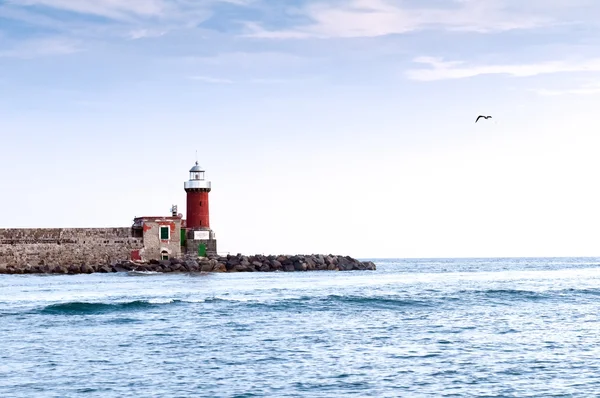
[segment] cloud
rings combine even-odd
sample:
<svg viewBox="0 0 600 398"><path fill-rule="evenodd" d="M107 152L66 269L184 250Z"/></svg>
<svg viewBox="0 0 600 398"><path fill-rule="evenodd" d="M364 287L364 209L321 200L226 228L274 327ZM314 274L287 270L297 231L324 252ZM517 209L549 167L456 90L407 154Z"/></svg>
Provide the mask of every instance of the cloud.
<svg viewBox="0 0 600 398"><path fill-rule="evenodd" d="M182 57L179 61L194 65L200 65L205 67L226 68L233 68L237 70L253 71L260 70L267 66L272 69L285 70L290 70L294 68L302 68L306 67L315 61L315 59L307 58L297 54L284 52L270 51L232 51L228 52L222 52L215 55L207 56L190 56Z"/></svg>
<svg viewBox="0 0 600 398"><path fill-rule="evenodd" d="M289 84L313 82L319 78L316 75L311 77L285 78L254 78L242 79L238 80L237 83L244 84L267 85L276 85ZM228 79L208 76L191 76L187 79L213 84L232 84L236 83L236 81Z"/></svg>
<svg viewBox="0 0 600 398"><path fill-rule="evenodd" d="M95 15L113 19L129 19L133 16L150 17L157 17L164 16L176 7L163 0L95 0L91 1L73 0L13 0L11 4L22 6L41 6L64 10L78 13ZM179 0L174 0L174 4L181 3Z"/></svg>
<svg viewBox="0 0 600 398"><path fill-rule="evenodd" d="M545 74L549 74L569 72L595 72L600 71L600 58L595 58L586 60L572 61L551 61L536 63L522 64L468 65L462 61L456 61L448 62L440 58L428 57L417 57L414 62L426 64L432 67L427 69L417 69L409 70L405 73L411 80L428 81L467 78L481 75L502 74L518 77L527 77Z"/></svg>
<svg viewBox="0 0 600 398"><path fill-rule="evenodd" d="M556 90L546 89L535 89L531 91L533 91L540 95L549 96L574 95L589 95L600 94L600 82L590 82L574 88Z"/></svg>
<svg viewBox="0 0 600 398"><path fill-rule="evenodd" d="M82 14L88 14L100 16L113 19L128 19L134 16L162 16L167 10L167 3L161 0L130 0L126 1L120 0L96 0L92 1L70 0L13 0L11 4L22 6L40 6L64 10Z"/></svg>
<svg viewBox="0 0 600 398"><path fill-rule="evenodd" d="M58 55L69 55L81 51L78 41L62 38L45 38L25 41L18 44L7 50L0 50L0 58L19 58L26 59Z"/></svg>
<svg viewBox="0 0 600 398"><path fill-rule="evenodd" d="M141 29L137 29L129 32L129 35L130 39L135 40L147 38L161 37L168 33L167 30L161 30Z"/></svg>
<svg viewBox="0 0 600 398"><path fill-rule="evenodd" d="M278 84L285 84L299 82L306 82L310 80L314 80L314 77L313 79L307 78L302 78L294 79L290 78L286 79L280 78L254 78L249 80L250 83L257 84L273 85Z"/></svg>
<svg viewBox="0 0 600 398"><path fill-rule="evenodd" d="M42 26L66 33L79 34L83 36L88 36L85 28L89 27L90 31L112 36L116 35L132 39L155 37L161 36L173 30L194 28L214 15L214 7L219 4L228 4L236 6L246 5L250 0L9 0L5 5L0 4L0 17L17 20L35 26ZM101 17L94 19L84 18L89 16ZM56 11L64 12L72 14L57 14Z"/></svg>
<svg viewBox="0 0 600 398"><path fill-rule="evenodd" d="M311 20L310 24L282 30L268 30L256 22L246 23L247 32L246 36L261 38L281 39L298 38L329 38L372 37L404 33L429 28L442 28L450 30L481 32L488 32L535 28L552 23L553 19L531 13L518 13L510 10L499 0L476 1L468 0L447 0L451 7L435 8L419 7L415 8L401 7L398 1L388 0L353 0L346 2L332 4L318 3L311 3L301 10L299 13Z"/></svg>
<svg viewBox="0 0 600 398"><path fill-rule="evenodd" d="M172 58L169 62L183 70L187 79L205 83L220 84L254 84L258 85L291 84L318 78L316 75L322 71L318 68L319 62L312 58L281 52L258 51L252 52L232 51L220 53L212 56L188 56Z"/></svg>
<svg viewBox="0 0 600 398"><path fill-rule="evenodd" d="M207 76L190 76L189 79L192 80L215 84L231 84L235 83L232 80L228 79L218 78Z"/></svg>

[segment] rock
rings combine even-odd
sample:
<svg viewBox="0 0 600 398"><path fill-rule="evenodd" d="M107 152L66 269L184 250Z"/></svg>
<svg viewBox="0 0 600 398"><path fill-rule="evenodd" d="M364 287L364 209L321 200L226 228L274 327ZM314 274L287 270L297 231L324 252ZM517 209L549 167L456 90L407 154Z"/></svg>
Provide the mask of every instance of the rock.
<svg viewBox="0 0 600 398"><path fill-rule="evenodd" d="M306 271L307 269L307 264L298 260L294 262L293 266L295 271Z"/></svg>
<svg viewBox="0 0 600 398"><path fill-rule="evenodd" d="M168 269L174 267L173 265L167 264L147 264L146 267L149 270L147 271L156 272L162 272L166 269ZM183 265L178 265L181 266Z"/></svg>
<svg viewBox="0 0 600 398"><path fill-rule="evenodd" d="M227 260L226 267L227 272L230 272L235 270L236 264L233 264L228 261Z"/></svg>
<svg viewBox="0 0 600 398"><path fill-rule="evenodd" d="M172 264L170 268L171 268L173 272L184 272L185 270L184 266L181 264Z"/></svg>
<svg viewBox="0 0 600 398"><path fill-rule="evenodd" d="M106 265L99 267L99 272L102 273L111 273L112 271L110 267Z"/></svg>
<svg viewBox="0 0 600 398"><path fill-rule="evenodd" d="M209 260L201 262L201 272L212 272L214 265L209 261L211 260Z"/></svg>
<svg viewBox="0 0 600 398"><path fill-rule="evenodd" d="M240 260L236 257L229 257L226 263L227 272L228 271L234 270L236 266L240 264Z"/></svg>
<svg viewBox="0 0 600 398"><path fill-rule="evenodd" d="M345 271L358 270L362 271L371 270L376 270L376 264L370 261L360 261L349 256L316 254L306 255L268 255L258 254L250 256L245 256L241 254L235 255L219 256L213 254L197 262L196 256L185 255L183 259L173 258L169 260L133 261L127 260L119 261L107 259L101 256L93 255L80 263L72 265L49 265L42 259L33 265L27 264L0 263L0 274L39 274L43 273L64 274L126 272L131 270L144 271L167 272L264 272L283 271L287 272L300 271L334 270Z"/></svg>
<svg viewBox="0 0 600 398"><path fill-rule="evenodd" d="M81 272L81 267L77 265L72 265L68 268L69 274L80 274Z"/></svg>
<svg viewBox="0 0 600 398"><path fill-rule="evenodd" d="M282 270L283 268L282 263L275 259L271 259L273 260L270 260L271 265L271 269L277 271Z"/></svg>
<svg viewBox="0 0 600 398"><path fill-rule="evenodd" d="M322 271L327 270L327 266L324 262L322 263L318 263L316 266L316 270L318 271Z"/></svg>
<svg viewBox="0 0 600 398"><path fill-rule="evenodd" d="M284 265L283 266L283 270L286 272L294 272L295 270L294 264L288 263Z"/></svg>
<svg viewBox="0 0 600 398"><path fill-rule="evenodd" d="M243 262L240 264L235 266L233 269L236 272L250 272L254 271L254 268L251 269L249 265L251 265L250 264L246 262L247 264L246 266Z"/></svg>
<svg viewBox="0 0 600 398"><path fill-rule="evenodd" d="M227 272L226 264L225 263L217 262L213 267L213 272L219 272L219 273L223 272Z"/></svg>
<svg viewBox="0 0 600 398"><path fill-rule="evenodd" d="M365 270L376 270L376 264L370 261L369 261L361 263L365 266Z"/></svg>
<svg viewBox="0 0 600 398"><path fill-rule="evenodd" d="M117 272L123 272L132 270L135 266L136 265L129 261L125 261L120 263L115 264L114 268L121 270Z"/></svg>
<svg viewBox="0 0 600 398"><path fill-rule="evenodd" d="M265 262L257 269L262 272L267 272L271 271L271 269L269 265L269 263Z"/></svg>
<svg viewBox="0 0 600 398"><path fill-rule="evenodd" d="M94 272L93 268L89 265L82 265L80 268L82 273L86 274L90 274Z"/></svg>
<svg viewBox="0 0 600 398"><path fill-rule="evenodd" d="M337 265L339 269L343 271L348 270L352 270L352 264L349 263L346 259L342 258L338 258L338 260Z"/></svg>
<svg viewBox="0 0 600 398"><path fill-rule="evenodd" d="M129 267L125 267L121 264L116 264L112 267L114 272L120 272L118 273L125 272L126 272L130 270L130 268Z"/></svg>
<svg viewBox="0 0 600 398"><path fill-rule="evenodd" d="M188 271L189 272L198 272L200 271L200 267L197 261L191 260L186 260L184 264L183 265Z"/></svg>

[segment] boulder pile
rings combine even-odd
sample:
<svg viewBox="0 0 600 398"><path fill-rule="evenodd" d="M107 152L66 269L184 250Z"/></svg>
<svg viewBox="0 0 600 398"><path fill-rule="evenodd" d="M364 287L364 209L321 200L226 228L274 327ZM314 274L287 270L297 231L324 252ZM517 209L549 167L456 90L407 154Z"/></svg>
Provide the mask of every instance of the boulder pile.
<svg viewBox="0 0 600 398"><path fill-rule="evenodd" d="M123 261L112 264L96 265L73 265L67 266L35 265L17 266L0 264L0 274L79 274L129 272L158 272L162 273L181 272L187 273L192 272L263 272L326 271L376 270L376 265L371 261L363 262L348 256L330 255L262 255L246 256L238 253L237 255L213 256L202 258L192 258L174 259L158 261L152 260L147 262L131 261Z"/></svg>

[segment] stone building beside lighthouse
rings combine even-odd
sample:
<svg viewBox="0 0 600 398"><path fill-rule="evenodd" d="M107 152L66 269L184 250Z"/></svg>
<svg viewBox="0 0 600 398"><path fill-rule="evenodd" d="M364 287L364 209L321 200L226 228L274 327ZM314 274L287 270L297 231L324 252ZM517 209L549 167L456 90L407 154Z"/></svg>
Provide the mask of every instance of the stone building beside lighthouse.
<svg viewBox="0 0 600 398"><path fill-rule="evenodd" d="M177 212L177 206L171 207L171 214L166 216L149 216L135 217L130 227L103 228L28 228L0 229L0 265L12 265L17 266L49 264L60 265L79 265L108 264L128 260L163 260L186 257L206 257L217 253L216 237L210 226L209 197L212 182L205 180L205 170L196 163L189 171L189 180L185 182L187 219Z"/></svg>

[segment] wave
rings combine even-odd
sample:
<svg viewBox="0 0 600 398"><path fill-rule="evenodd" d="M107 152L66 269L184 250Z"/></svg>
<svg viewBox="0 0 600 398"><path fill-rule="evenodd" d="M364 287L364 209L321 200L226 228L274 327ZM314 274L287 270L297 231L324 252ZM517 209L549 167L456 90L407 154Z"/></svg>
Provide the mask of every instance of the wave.
<svg viewBox="0 0 600 398"><path fill-rule="evenodd" d="M580 294L593 296L600 295L600 289L569 289L538 291L522 289L496 289L464 290L449 292L436 291L413 294L408 293L399 295L363 296L356 294L351 295L333 294L322 296L304 296L269 298L252 297L248 298L218 297L207 298L202 301L206 303L235 305L251 308L260 308L274 310L300 309L316 311L328 311L338 309L342 307L350 307L356 310L425 310L442 309L448 306L471 305L475 302L491 301L511 305L516 301L523 302L532 302L550 300L566 300L568 296Z"/></svg>
<svg viewBox="0 0 600 398"><path fill-rule="evenodd" d="M489 296L511 298L534 299L549 298L557 296L574 295L600 295L600 288L567 288L563 289L551 289L539 291L518 289L496 289L474 290L463 290L459 291L459 294L472 294Z"/></svg>
<svg viewBox="0 0 600 398"><path fill-rule="evenodd" d="M347 296L335 295L330 295L319 300L325 303L331 303L348 304L360 306L366 306L371 307L375 306L396 307L428 307L434 304L431 299L421 300L403 297L385 297L363 296L351 295Z"/></svg>
<svg viewBox="0 0 600 398"><path fill-rule="evenodd" d="M436 310L458 305L471 305L475 302L491 301L510 305L517 301L568 300L575 297L587 296L591 299L600 295L600 288L574 288L538 291L522 289L496 289L462 290L451 292L436 291L404 292L398 294L364 295L356 294L302 295L278 296L268 295L262 296L258 293L247 295L231 296L191 297L179 299L167 298L157 298L119 302L82 302L78 301L52 304L33 310L28 310L24 313L32 313L54 315L90 315L117 312L125 312L142 311L177 304L193 305L232 306L250 310L287 311L292 310L315 311L334 311L346 308L357 311L382 310L400 311L423 310ZM24 312L0 311L0 317L16 316Z"/></svg>
<svg viewBox="0 0 600 398"><path fill-rule="evenodd" d="M128 271L127 274L129 276L147 276L160 275L164 275L164 273L162 273L154 271Z"/></svg>
<svg viewBox="0 0 600 398"><path fill-rule="evenodd" d="M344 306L350 306L356 309L393 309L417 307L426 307L436 305L432 300L418 300L406 298L381 297L350 295L328 295L323 297L305 296L301 296L262 300L261 299L233 298L214 297L203 300L206 303L227 303L252 308L262 308L272 310L305 309L317 311L327 311Z"/></svg>
<svg viewBox="0 0 600 398"><path fill-rule="evenodd" d="M549 292L538 292L529 290L511 289L487 289L483 290L463 290L458 293L467 294L483 295L485 296L497 298L514 299L527 299L534 300L546 298L550 297Z"/></svg>
<svg viewBox="0 0 600 398"><path fill-rule="evenodd" d="M123 311L131 311L148 309L157 306L182 302L178 300L174 300L155 302L143 300L135 300L135 301L111 303L78 302L69 302L49 305L39 310L39 313L45 314L64 315L87 315Z"/></svg>
<svg viewBox="0 0 600 398"><path fill-rule="evenodd" d="M578 289L574 289L570 288L572 289L565 289L564 292L575 294L598 296L600 295L600 288L592 288Z"/></svg>

